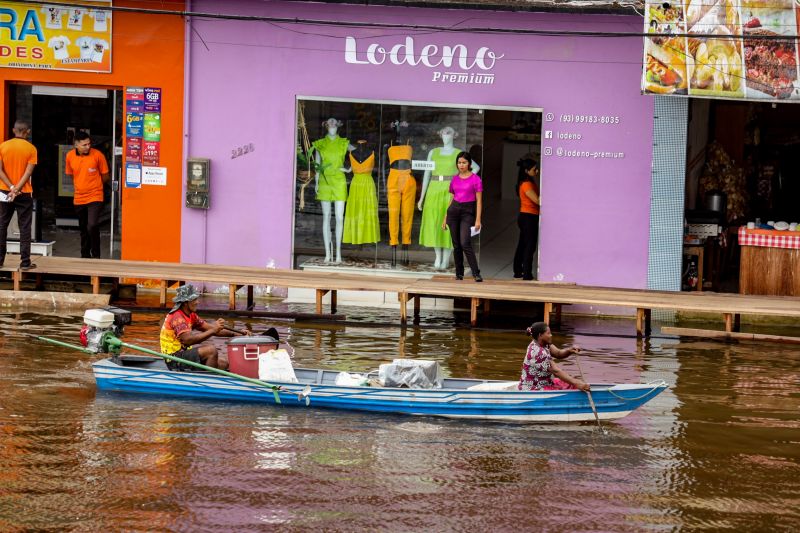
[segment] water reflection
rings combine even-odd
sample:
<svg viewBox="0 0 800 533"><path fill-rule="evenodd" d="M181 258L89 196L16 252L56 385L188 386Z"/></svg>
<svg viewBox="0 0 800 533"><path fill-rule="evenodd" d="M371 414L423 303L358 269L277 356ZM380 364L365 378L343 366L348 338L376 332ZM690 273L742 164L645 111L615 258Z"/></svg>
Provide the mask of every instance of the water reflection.
<svg viewBox="0 0 800 533"><path fill-rule="evenodd" d="M625 327L607 321L570 322L571 328L556 336L557 345L579 344L585 348L580 361L585 375L594 382L667 380L671 389L625 419L607 425L610 434L604 437L590 424L524 426L328 411L303 407L282 408L95 393L88 355L30 341L29 330L76 342L78 316L21 314L0 315L4 333L0 338L0 530L40 529L125 530L267 529L292 530L519 530L519 511L540 500L554 503L538 508L538 518L555 530L635 531L673 529L791 529L800 522L795 498L800 489L800 396L800 347L788 345L730 344L655 338L643 341L615 334ZM278 330L294 349L297 365L366 372L395 357L427 358L440 362L448 375L516 380L528 340L523 332L376 326L379 316L369 324L281 324ZM137 314L125 338L134 343L156 348L160 314Z"/></svg>

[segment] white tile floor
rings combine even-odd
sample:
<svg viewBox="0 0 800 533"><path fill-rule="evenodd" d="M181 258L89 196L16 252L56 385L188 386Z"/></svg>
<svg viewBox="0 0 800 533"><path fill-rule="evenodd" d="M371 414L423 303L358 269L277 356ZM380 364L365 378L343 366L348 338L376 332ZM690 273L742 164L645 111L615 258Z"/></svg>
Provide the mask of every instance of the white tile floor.
<svg viewBox="0 0 800 533"><path fill-rule="evenodd" d="M54 227L50 228L43 228L42 235L44 241L55 241L53 248L53 255L63 257L80 257L80 233L78 228L64 227ZM101 231L101 258L109 258L110 235L108 231Z"/></svg>
<svg viewBox="0 0 800 533"><path fill-rule="evenodd" d="M490 201L485 208L482 222L483 226L480 237L480 252L479 263L483 277L489 279L513 279L513 259L519 235L516 219L519 208L519 202L515 199ZM535 256L534 265L538 264Z"/></svg>

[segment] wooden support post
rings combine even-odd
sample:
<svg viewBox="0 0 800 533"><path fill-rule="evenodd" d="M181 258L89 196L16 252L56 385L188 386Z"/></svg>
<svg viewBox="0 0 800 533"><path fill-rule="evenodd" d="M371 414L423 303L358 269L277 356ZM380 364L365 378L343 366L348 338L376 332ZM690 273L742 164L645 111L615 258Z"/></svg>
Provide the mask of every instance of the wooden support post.
<svg viewBox="0 0 800 533"><path fill-rule="evenodd" d="M652 309L644 309L644 332L645 336L651 336L651 321Z"/></svg>
<svg viewBox="0 0 800 533"><path fill-rule="evenodd" d="M337 290L331 290L330 292L330 296L331 314L336 314L337 310Z"/></svg>
<svg viewBox="0 0 800 533"><path fill-rule="evenodd" d="M166 301L167 287L168 285L167 280L160 280L160 290L159 301L160 307L166 307Z"/></svg>
<svg viewBox="0 0 800 533"><path fill-rule="evenodd" d="M229 286L229 310L235 310L236 306L236 292L240 287L239 285L232 283Z"/></svg>
<svg viewBox="0 0 800 533"><path fill-rule="evenodd" d="M555 319L558 324L560 325L562 321L562 304L554 304L555 315Z"/></svg>
<svg viewBox="0 0 800 533"><path fill-rule="evenodd" d="M247 310L250 311L254 309L254 286L252 285L247 285Z"/></svg>
<svg viewBox="0 0 800 533"><path fill-rule="evenodd" d="M20 291L21 279L22 274L21 271L17 270L12 272L13 286L13 290L16 291Z"/></svg>
<svg viewBox="0 0 800 533"><path fill-rule="evenodd" d="M552 312L553 308L553 304L550 302L545 302L544 304L543 321L547 324L549 325L550 321L550 316Z"/></svg>
<svg viewBox="0 0 800 533"><path fill-rule="evenodd" d="M644 317L645 309L641 308L637 308L636 313L636 329L637 337L644 337Z"/></svg>
<svg viewBox="0 0 800 533"><path fill-rule="evenodd" d="M403 291L398 293L398 297L400 302L400 318L401 324L405 325L407 322L407 311L408 293Z"/></svg>
<svg viewBox="0 0 800 533"><path fill-rule="evenodd" d="M325 294L329 291L325 289L316 289L316 314L322 314L323 309L323 305L322 301Z"/></svg>
<svg viewBox="0 0 800 533"><path fill-rule="evenodd" d="M483 302L483 313L487 316L489 312L491 307L491 300L489 299L484 299Z"/></svg>
<svg viewBox="0 0 800 533"><path fill-rule="evenodd" d="M419 294L415 294L411 296L414 305L413 310L413 323L418 324L420 320L420 316L421 298Z"/></svg>
<svg viewBox="0 0 800 533"><path fill-rule="evenodd" d="M99 294L100 292L100 277L98 276L91 276L91 278L92 290L93 294Z"/></svg>
<svg viewBox="0 0 800 533"><path fill-rule="evenodd" d="M37 273L36 276L36 289L42 291L44 290L43 277L41 273Z"/></svg>
<svg viewBox="0 0 800 533"><path fill-rule="evenodd" d="M733 315L730 313L724 313L725 329L726 333L731 333L733 330L732 325L733 327Z"/></svg>
<svg viewBox="0 0 800 533"><path fill-rule="evenodd" d="M477 325L477 309L480 303L480 298L475 297L471 298L470 313L470 322L473 327Z"/></svg>
<svg viewBox="0 0 800 533"><path fill-rule="evenodd" d="M741 315L737 312L734 316L733 330L736 332L740 332L741 330Z"/></svg>

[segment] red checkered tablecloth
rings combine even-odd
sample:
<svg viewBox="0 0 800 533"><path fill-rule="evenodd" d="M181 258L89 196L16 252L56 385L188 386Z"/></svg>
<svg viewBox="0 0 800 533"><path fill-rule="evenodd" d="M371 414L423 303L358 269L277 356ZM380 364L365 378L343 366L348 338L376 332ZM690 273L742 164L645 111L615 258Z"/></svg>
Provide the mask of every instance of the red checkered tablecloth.
<svg viewBox="0 0 800 533"><path fill-rule="evenodd" d="M746 246L773 247L791 249L800 249L800 232L796 231L762 230L764 229L749 229L744 226L739 228L738 237L739 245Z"/></svg>

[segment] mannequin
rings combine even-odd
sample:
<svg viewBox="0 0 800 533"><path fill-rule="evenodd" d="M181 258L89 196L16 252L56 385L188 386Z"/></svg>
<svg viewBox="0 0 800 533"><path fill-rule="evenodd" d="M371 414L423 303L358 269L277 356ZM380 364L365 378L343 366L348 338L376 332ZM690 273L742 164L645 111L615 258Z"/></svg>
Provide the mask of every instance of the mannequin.
<svg viewBox="0 0 800 533"><path fill-rule="evenodd" d="M313 146L316 150L315 159L320 168L315 176L315 185L316 199L321 202L323 217L323 241L325 248L325 262L341 263L341 247L344 225L345 204L347 199L347 183L345 175L350 169L344 167L344 160L349 151L354 148L347 139L338 136L338 129L344 123L334 118L330 118L321 124L328 131L326 136L313 142ZM332 206L335 210L336 227L335 232L335 257L331 239L330 219Z"/></svg>
<svg viewBox="0 0 800 533"><path fill-rule="evenodd" d="M353 177L350 184L344 220L344 232L342 241L345 243L358 244L376 243L380 241L380 233L378 217L378 206L376 189L372 174L375 164L375 151L370 148L365 140L359 140L349 155L350 163L353 173Z"/></svg>
<svg viewBox="0 0 800 533"><path fill-rule="evenodd" d="M436 133L442 138L442 146L431 150L428 155L428 161L434 161L435 167L432 171L427 169L424 175L420 199L417 205L418 209L423 212L420 230L420 245L434 248L435 255L434 268L439 269L448 269L453 247L452 240L449 232L442 229L441 222L445 217L452 195L449 191L450 181L453 176L458 173L456 165L456 158L461 149L454 146L454 139L459 135L451 126L445 126ZM477 173L481 167L473 161L471 171ZM432 182L431 175L436 176Z"/></svg>
<svg viewBox="0 0 800 533"><path fill-rule="evenodd" d="M407 140L405 144L392 145L387 149L390 166L386 189L388 202L389 220L390 244L392 248L392 264L396 265L396 248L400 241L402 227L402 241L404 254L403 263L408 263L407 251L410 244L413 219L414 200L416 195L416 181L412 174L411 168L412 148Z"/></svg>

